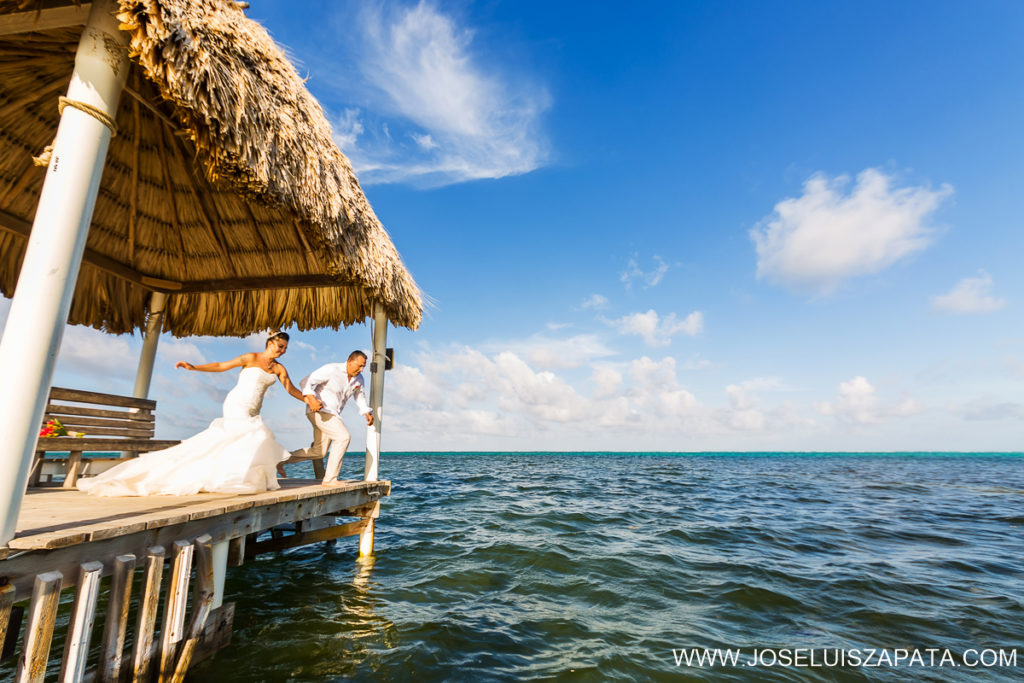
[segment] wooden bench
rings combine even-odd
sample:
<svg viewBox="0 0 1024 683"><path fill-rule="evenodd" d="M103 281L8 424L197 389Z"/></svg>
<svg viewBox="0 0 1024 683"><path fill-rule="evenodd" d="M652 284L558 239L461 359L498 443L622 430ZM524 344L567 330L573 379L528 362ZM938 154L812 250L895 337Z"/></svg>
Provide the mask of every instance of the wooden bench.
<svg viewBox="0 0 1024 683"><path fill-rule="evenodd" d="M50 392L43 423L56 418L70 431L85 432L85 437L64 436L39 438L29 486L39 486L44 477L51 482L54 475L65 474L63 488L74 488L81 474L97 474L138 453L158 450L179 444L178 440L154 440L156 401L101 393L53 387ZM82 459L82 452L106 452L121 451L121 457L94 458ZM45 452L69 451L69 458L45 458Z"/></svg>

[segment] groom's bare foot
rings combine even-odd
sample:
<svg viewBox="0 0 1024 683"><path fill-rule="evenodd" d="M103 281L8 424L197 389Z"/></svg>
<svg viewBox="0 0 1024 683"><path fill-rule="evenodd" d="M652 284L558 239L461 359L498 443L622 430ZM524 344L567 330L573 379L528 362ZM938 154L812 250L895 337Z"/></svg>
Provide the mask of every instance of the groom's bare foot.
<svg viewBox="0 0 1024 683"><path fill-rule="evenodd" d="M340 486L346 483L340 480L330 480L328 481L323 481L322 484L324 486L331 487Z"/></svg>

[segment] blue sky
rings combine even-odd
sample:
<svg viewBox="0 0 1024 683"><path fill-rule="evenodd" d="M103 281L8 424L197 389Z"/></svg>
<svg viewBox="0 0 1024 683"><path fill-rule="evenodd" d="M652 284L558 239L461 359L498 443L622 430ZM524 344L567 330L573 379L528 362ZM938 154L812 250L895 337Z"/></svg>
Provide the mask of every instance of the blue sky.
<svg viewBox="0 0 1024 683"><path fill-rule="evenodd" d="M418 332L390 331L399 358L385 389L384 450L1019 450L1024 442L1024 329L1020 315L1024 237L1021 222L1024 5L1014 2L565 3L504 1L474 3L252 2L249 11L294 56L408 267L434 303ZM184 437L212 419L235 377L173 371L174 360L219 360L262 347L261 340L163 338L152 394L161 404L163 434ZM77 386L130 391L140 340L69 327L54 383ZM296 334L284 362L295 378L370 341L367 327ZM264 407L264 418L290 448L308 439L300 405L277 388Z"/></svg>

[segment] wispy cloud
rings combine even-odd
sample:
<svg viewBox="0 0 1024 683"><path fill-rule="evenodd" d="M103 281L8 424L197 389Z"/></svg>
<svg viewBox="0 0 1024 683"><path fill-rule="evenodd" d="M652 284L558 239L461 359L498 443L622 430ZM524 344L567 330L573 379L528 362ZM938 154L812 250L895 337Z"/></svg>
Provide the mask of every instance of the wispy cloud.
<svg viewBox="0 0 1024 683"><path fill-rule="evenodd" d="M620 280L625 286L627 290L631 289L634 282L642 282L644 289L655 287L659 284L669 269L669 265L664 260L658 256L654 256L653 260L654 262L653 267L650 271L645 271L640 268L638 263L636 257L631 258L627 265L626 270L620 275Z"/></svg>
<svg viewBox="0 0 1024 683"><path fill-rule="evenodd" d="M348 27L345 40L350 40L352 67L360 70L363 80L355 85L348 68L344 71L348 84L335 83L354 104L335 117L336 141L351 160L363 184L407 181L427 185L441 185L477 179L496 178L530 172L547 162L548 146L541 129L541 116L551 103L546 88L512 64L497 64L474 39L474 31L426 1L415 5L380 4L366 5L355 29Z"/></svg>
<svg viewBox="0 0 1024 683"><path fill-rule="evenodd" d="M511 351L527 361L531 366L543 369L572 368L590 364L594 360L611 356L615 354L598 336L591 334L581 334L563 338L542 334L534 334L527 338L516 340L503 340L481 345L481 351L492 352Z"/></svg>
<svg viewBox="0 0 1024 683"><path fill-rule="evenodd" d="M979 276L963 278L946 294L933 297L931 301L933 309L960 314L971 313L987 313L1002 309L1006 304L1005 299L992 297L991 291L994 283L990 275L982 271Z"/></svg>
<svg viewBox="0 0 1024 683"><path fill-rule="evenodd" d="M890 418L911 416L923 412L923 405L912 399L906 399L895 405L883 405L879 400L875 387L864 376L858 376L848 381L840 383L837 400L819 404L818 409L821 414L834 416L843 420L859 424L877 423Z"/></svg>
<svg viewBox="0 0 1024 683"><path fill-rule="evenodd" d="M680 333L690 336L695 336L703 330L704 321L702 312L698 311L691 312L685 319L679 319L674 312L662 319L655 310L651 309L644 313L639 312L630 314L618 319L606 321L622 334L641 336L650 347L657 347L669 345L673 336Z"/></svg>
<svg viewBox="0 0 1024 683"><path fill-rule="evenodd" d="M595 293L587 299L583 301L580 307L583 310L605 310L609 305L609 300L604 296Z"/></svg>
<svg viewBox="0 0 1024 683"><path fill-rule="evenodd" d="M987 421L1011 419L1016 420L1024 420L1024 404L990 398L977 399L952 408L952 411L967 420L976 421Z"/></svg>
<svg viewBox="0 0 1024 683"><path fill-rule="evenodd" d="M786 199L776 204L774 212L750 232L758 254L757 277L776 281L794 290L820 295L832 292L848 279L880 271L929 245L934 231L926 225L926 220L953 191L952 186L944 185L938 190L921 187L893 187L893 178L876 169L867 169L859 174L853 187L846 193L851 178L845 175L830 179L820 173L807 180L802 197Z"/></svg>

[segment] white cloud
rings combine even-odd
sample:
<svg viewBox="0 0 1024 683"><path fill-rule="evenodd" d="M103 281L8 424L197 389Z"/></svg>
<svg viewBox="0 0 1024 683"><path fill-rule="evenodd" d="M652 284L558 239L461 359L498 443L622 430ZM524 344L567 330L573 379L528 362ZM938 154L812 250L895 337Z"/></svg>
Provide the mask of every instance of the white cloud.
<svg viewBox="0 0 1024 683"><path fill-rule="evenodd" d="M679 320L674 312L663 319L652 309L644 313L633 313L618 319L607 321L622 334L641 336L649 346L654 347L665 346L671 343L672 336L680 333L690 336L695 336L703 330L703 314L699 311L692 312L685 319Z"/></svg>
<svg viewBox="0 0 1024 683"><path fill-rule="evenodd" d="M620 275L620 281L623 282L627 290L631 289L632 285L634 281L639 281L644 283L644 289L652 288L659 284L669 269L669 265L662 259L658 256L654 256L654 266L652 270L646 272L642 270L637 262L636 257L631 258L627 265L626 270Z"/></svg>
<svg viewBox="0 0 1024 683"><path fill-rule="evenodd" d="M603 310L607 308L609 304L609 300L604 296L594 293L579 306L583 310Z"/></svg>
<svg viewBox="0 0 1024 683"><path fill-rule="evenodd" d="M355 93L349 68L343 70L347 83L334 83L363 106L363 111L347 108L336 121L336 142L350 158L363 184L412 181L429 186L527 173L547 162L547 143L540 129L540 116L550 103L546 88L508 65L498 65L481 53L473 32L425 1L409 7L366 6L357 26L346 26L347 39L353 42L352 66L360 70L364 79ZM390 129L402 130L411 144L400 143L401 136L392 136Z"/></svg>
<svg viewBox="0 0 1024 683"><path fill-rule="evenodd" d="M133 378L138 364L140 344L129 335L111 335L82 325L69 325L65 328L57 360L56 372L66 372L93 378L101 383L106 376L126 375L126 368ZM88 387L94 390L104 390Z"/></svg>
<svg viewBox="0 0 1024 683"><path fill-rule="evenodd" d="M157 357L161 362L172 366L179 361L185 361L195 364L202 364L208 362L204 354L194 342L185 340L165 337L160 339L157 348Z"/></svg>
<svg viewBox="0 0 1024 683"><path fill-rule="evenodd" d="M482 350L489 352L512 351L527 361L530 365L543 369L574 368L590 364L593 360L610 356L615 353L594 334L581 334L566 338L558 338L541 334L535 334L525 339L517 340L503 340L482 345Z"/></svg>
<svg viewBox="0 0 1024 683"><path fill-rule="evenodd" d="M747 431L758 431L764 429L766 422L765 416L758 408L759 401L748 393L747 389L739 385L728 385L725 389L729 399L731 410L727 411L726 416L729 425L735 429Z"/></svg>
<svg viewBox="0 0 1024 683"><path fill-rule="evenodd" d="M428 134L422 135L412 134L411 136L418 145L425 150L431 150L439 147L438 143L433 140L432 136Z"/></svg>
<svg viewBox="0 0 1024 683"><path fill-rule="evenodd" d="M838 398L833 402L820 403L818 407L821 414L834 416L844 420L859 424L876 423L890 418L911 416L923 412L923 406L913 399L907 399L895 405L884 406L880 403L874 386L863 376L858 376L839 385Z"/></svg>
<svg viewBox="0 0 1024 683"><path fill-rule="evenodd" d="M829 294L850 278L878 272L929 245L933 232L926 224L926 220L953 191L951 186L945 184L937 192L924 187L893 188L893 179L877 169L867 169L859 174L848 195L844 190L851 180L847 175L831 179L819 173L805 182L803 197L786 199L776 204L774 213L761 221L750 233L758 254L757 277L777 281L792 289L817 294Z"/></svg>
<svg viewBox="0 0 1024 683"><path fill-rule="evenodd" d="M591 381L594 386L594 396L599 399L612 397L616 395L623 381L623 377L621 373L613 368L609 367L595 367L592 372Z"/></svg>
<svg viewBox="0 0 1024 683"><path fill-rule="evenodd" d="M1004 307L1006 303L1005 299L998 299L992 296L993 279L987 273L981 272L978 277L969 277L961 279L947 294L933 297L931 301L934 309L944 311L961 314L970 313L984 313L996 311Z"/></svg>
<svg viewBox="0 0 1024 683"><path fill-rule="evenodd" d="M361 113L359 109L355 108L349 108L344 110L340 116L336 119L334 127L334 138L336 143L342 151L348 153L348 151L356 149L356 142L365 130L360 118Z"/></svg>

